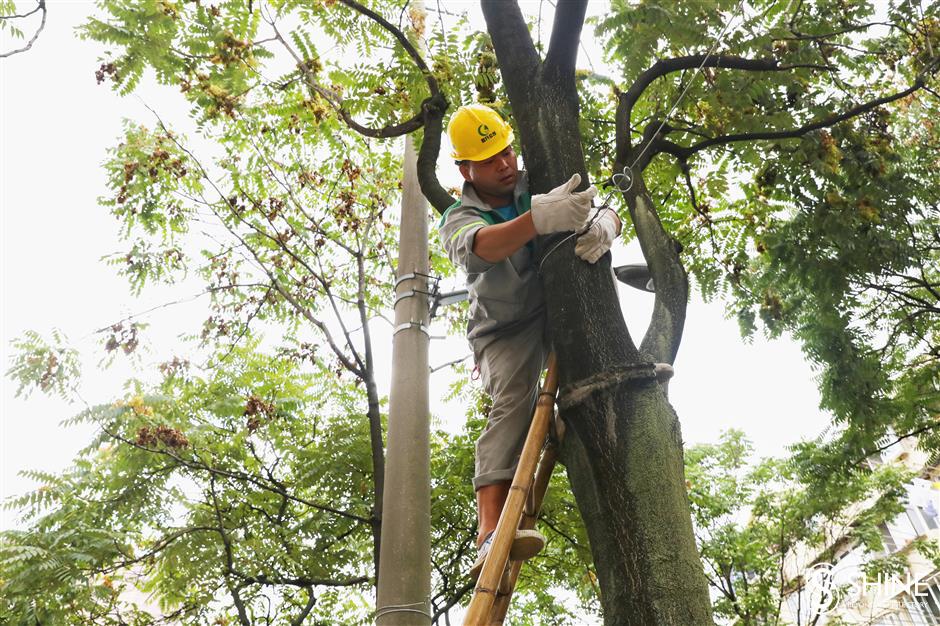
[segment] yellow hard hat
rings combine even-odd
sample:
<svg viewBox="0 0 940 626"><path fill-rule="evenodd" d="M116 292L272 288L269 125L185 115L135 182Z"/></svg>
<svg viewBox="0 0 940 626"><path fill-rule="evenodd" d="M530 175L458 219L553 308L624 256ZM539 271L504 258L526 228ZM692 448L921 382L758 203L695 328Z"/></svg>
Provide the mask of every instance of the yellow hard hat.
<svg viewBox="0 0 940 626"><path fill-rule="evenodd" d="M456 160L482 161L496 155L510 145L514 136L511 126L494 110L482 104L474 104L460 107L452 116L448 124L447 132L454 149L450 156Z"/></svg>

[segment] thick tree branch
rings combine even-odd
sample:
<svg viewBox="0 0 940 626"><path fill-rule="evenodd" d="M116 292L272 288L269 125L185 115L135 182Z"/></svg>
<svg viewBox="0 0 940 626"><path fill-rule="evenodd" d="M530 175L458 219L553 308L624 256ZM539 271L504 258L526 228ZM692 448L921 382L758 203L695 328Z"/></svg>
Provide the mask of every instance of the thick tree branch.
<svg viewBox="0 0 940 626"><path fill-rule="evenodd" d="M424 75L432 95L435 95L440 92L438 83L436 79L430 71L421 56L402 31L380 15L360 4L354 0L340 0L341 3L368 17L379 24L388 31L396 38Z"/></svg>
<svg viewBox="0 0 940 626"><path fill-rule="evenodd" d="M0 15L0 20L13 19L19 19L28 17L36 12L41 10L45 10L45 0L41 0L37 3L37 7L26 13L22 14L18 14L16 13L8 15Z"/></svg>
<svg viewBox="0 0 940 626"><path fill-rule="evenodd" d="M247 613L246 606L240 595L240 591L245 585L240 585L238 586L230 586L229 589L239 617L239 621L242 626L253 626Z"/></svg>
<svg viewBox="0 0 940 626"><path fill-rule="evenodd" d="M583 24L586 12L587 0L559 0L556 7L549 47L545 60L545 70L547 74L569 77L574 73Z"/></svg>
<svg viewBox="0 0 940 626"><path fill-rule="evenodd" d="M375 138L388 138L401 136L413 132L422 127L422 116L420 112L416 114L411 118L399 124L387 126L379 129L367 127L357 122L343 107L343 100L338 94L310 80L311 73L304 69L305 77L310 88L323 97L331 104L346 124L351 128L362 135Z"/></svg>
<svg viewBox="0 0 940 626"><path fill-rule="evenodd" d="M524 18L516 0L482 0L481 5L487 28L497 52L501 74L519 77L530 77L534 79L541 63ZM511 94L511 99L516 103Z"/></svg>
<svg viewBox="0 0 940 626"><path fill-rule="evenodd" d="M515 0L481 0L488 31L492 39L506 92L513 107L514 126L518 129L521 147L528 168L530 192L543 193L568 179L575 172L580 172L584 189L589 183L585 168L578 118L579 100L573 72L563 74L546 72L533 43L527 25ZM551 137L553 146L566 146L564 150L548 149L547 137Z"/></svg>
<svg viewBox="0 0 940 626"><path fill-rule="evenodd" d="M643 132L641 141L639 145L640 151L634 158L633 153L628 153L624 158L633 158L632 169L637 172L643 172L656 154L655 148L661 140L675 129L670 125L655 119L648 123Z"/></svg>
<svg viewBox="0 0 940 626"><path fill-rule="evenodd" d="M649 326L640 345L640 352L658 362L673 363L681 341L688 299L688 279L679 257L679 244L668 234L662 224L641 176L640 170L633 170L634 180L624 194L643 254L646 260L656 287L654 308ZM615 172L623 167L624 163L616 163Z"/></svg>
<svg viewBox="0 0 940 626"><path fill-rule="evenodd" d="M438 179L436 173L437 162L440 150L443 117L448 107L448 103L441 94L425 100L422 104L422 109L424 117L424 131L422 143L417 157L417 176L423 194L438 213L442 214L456 200L443 188Z"/></svg>
<svg viewBox="0 0 940 626"><path fill-rule="evenodd" d="M275 32L275 37L285 48L294 59L309 89L322 97L329 102L348 126L362 135L377 138L389 138L403 135L413 132L422 126L422 112L420 111L411 118L399 124L392 125L377 129L364 126L356 121L347 110L343 108L343 100L340 95L318 83L313 72L288 43L280 33L273 21L269 22ZM419 64L427 79L433 95L437 94L439 90L436 79L428 71L422 60ZM344 0L348 5L350 0ZM390 25L392 29L397 30Z"/></svg>
<svg viewBox="0 0 940 626"><path fill-rule="evenodd" d="M831 70L828 66L807 64L803 65L782 65L775 59L751 59L730 55L711 55L699 54L660 60L640 75L626 92L620 94L616 115L617 131L617 157L624 160L626 152L629 148L629 123L632 117L633 108L647 88L657 79L674 72L702 67L733 69L765 72L786 71L798 68L807 68Z"/></svg>
<svg viewBox="0 0 940 626"><path fill-rule="evenodd" d="M778 60L772 58L764 59L753 59L729 55L708 55L707 60L705 54L698 54L659 60L640 75L626 92L622 93L621 98L629 113L648 86L658 78L665 76L670 73L702 67L764 72L785 71L800 68L805 68L833 70L827 66L810 64L788 65L781 65Z"/></svg>
<svg viewBox="0 0 940 626"><path fill-rule="evenodd" d="M904 98L924 87L923 79L919 78L907 89L890 95L875 99L849 109L839 114L809 123L794 129L778 131L743 133L719 136L704 140L690 146L685 147L663 139L656 139L651 149L651 154L664 153L672 154L681 160L687 160L694 154L714 146L743 141L774 140L800 137L810 132L824 128L830 127L863 114L884 105Z"/></svg>

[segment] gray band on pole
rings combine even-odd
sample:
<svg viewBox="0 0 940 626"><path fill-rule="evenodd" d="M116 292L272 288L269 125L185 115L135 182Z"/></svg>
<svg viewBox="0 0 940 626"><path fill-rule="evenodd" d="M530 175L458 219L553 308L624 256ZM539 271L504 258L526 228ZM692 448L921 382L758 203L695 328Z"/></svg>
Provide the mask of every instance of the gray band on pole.
<svg viewBox="0 0 940 626"><path fill-rule="evenodd" d="M393 337L401 331L414 327L423 332L430 338L429 327L420 322L413 321L398 325L394 330L392 334Z"/></svg>
<svg viewBox="0 0 940 626"><path fill-rule="evenodd" d="M416 273L406 273L396 279L394 286L396 288L404 281L416 278Z"/></svg>
<svg viewBox="0 0 940 626"><path fill-rule="evenodd" d="M390 613L405 612L417 613L433 619L429 606L429 601L424 601L402 605L388 605L377 608L375 616L377 618ZM422 607L420 608L411 608L413 607Z"/></svg>
<svg viewBox="0 0 940 626"><path fill-rule="evenodd" d="M398 302L406 298L416 296L416 290L409 290L396 295L393 305L393 309L396 305L397 307ZM419 293L424 293L423 291Z"/></svg>

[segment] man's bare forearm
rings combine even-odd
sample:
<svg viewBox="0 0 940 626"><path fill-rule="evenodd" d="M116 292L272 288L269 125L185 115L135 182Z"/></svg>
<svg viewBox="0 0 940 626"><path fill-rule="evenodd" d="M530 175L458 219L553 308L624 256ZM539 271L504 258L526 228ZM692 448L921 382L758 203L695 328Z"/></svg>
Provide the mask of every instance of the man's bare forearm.
<svg viewBox="0 0 940 626"><path fill-rule="evenodd" d="M506 259L535 237L537 233L529 211L522 215L507 222L486 226L478 231L474 237L473 252L478 256L488 262L495 263Z"/></svg>

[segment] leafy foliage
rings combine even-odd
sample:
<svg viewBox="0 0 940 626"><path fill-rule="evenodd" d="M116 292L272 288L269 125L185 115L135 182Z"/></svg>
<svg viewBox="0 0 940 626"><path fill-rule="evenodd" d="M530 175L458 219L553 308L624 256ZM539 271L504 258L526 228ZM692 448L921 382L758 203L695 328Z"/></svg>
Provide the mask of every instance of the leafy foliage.
<svg viewBox="0 0 940 626"><path fill-rule="evenodd" d="M609 61L624 69L622 76L610 78L585 74L587 119L612 119L614 108L642 73L660 60L707 53L728 57L766 62L762 69L697 69L698 61L682 71L664 72L641 92L631 110L632 156L644 149L654 156L643 175L665 225L683 246L685 265L706 297L721 297L747 336L761 328L770 336L790 335L800 341L809 360L819 368L823 406L834 414L842 436L829 445L800 451L806 478L812 465L851 472L888 433L918 433L925 448L936 449L935 419L940 395L940 355L937 351L940 233L936 177L938 96L929 86L940 70L938 5L892 1L882 8L871 2L820 1L792 7L781 3L689 2L674 4L612 2L612 10L595 21ZM615 128L604 123L584 123L585 143L609 155ZM665 122L660 138L650 143L638 139L645 129L655 128ZM588 162L600 178L609 158Z"/></svg>
<svg viewBox="0 0 940 626"><path fill-rule="evenodd" d="M132 93L149 70L159 83L178 87L213 154L202 153L168 121L130 122L107 160L108 192L99 200L119 220L127 249L108 258L133 291L194 278L202 282L212 312L190 336L209 356L201 366L179 357L160 366L161 381L111 405L90 407L72 420L98 424L101 434L63 475L33 474L43 487L7 504L23 511L29 529L2 534L0 616L4 622L187 623L302 623L307 617L348 624L369 622L383 459L381 399L376 392L370 326L391 303L397 235L393 215L402 170L395 144L351 131L354 122L380 136L417 114L434 78L452 106L477 99L512 114L489 36L443 10L430 19L395 0L366 3L420 53L429 70L421 71L393 31L342 0L194 2L98 0L100 14L81 27L79 36L106 46L96 78L122 94ZM919 433L923 447L938 450L938 313L937 110L935 83L940 36L937 4L819 0L795 3L692 0L670 3L616 0L592 25L609 67L578 71L582 141L591 177L606 181L618 156L616 114L633 85L660 60L707 53L772 63L760 71L691 65L659 75L637 94L626 120L628 163L647 157L642 174L666 229L684 246L683 261L704 296L723 298L745 333L793 334L819 369L824 403L839 423L838 437L826 444L803 444L794 463L768 459L745 471L749 451L740 434L688 452L687 474L702 556L716 574L716 612L731 619L772 614L779 594L778 564L796 544L824 545L824 531L848 502L876 501L850 530L852 538L877 551L876 525L895 510L904 474L886 467L872 473L861 463L888 433ZM466 432L433 434L434 610L438 622L468 596L463 574L473 557L472 442L481 427L487 399L463 386L455 391L471 406ZM597 612L597 589L584 529L563 477L555 476L544 509L549 548L524 571L511 623L528 624L538 615L577 624L576 610L556 598L555 588L571 591L584 611ZM20 341L9 372L25 393L35 387L67 396L79 372L77 357L57 333L49 343L32 332ZM146 326L139 320L125 320L102 330L105 350L133 353ZM451 276L453 269L434 244L432 271ZM453 333L466 321L466 307L445 312ZM665 122L654 142L639 139Z"/></svg>
<svg viewBox="0 0 940 626"><path fill-rule="evenodd" d="M75 620L118 624L127 609L144 615L157 604L169 616L195 623L211 623L240 602L249 613L263 613L267 588L282 598L278 616L298 615L314 585L362 587L370 577L362 572L370 547L368 516L371 473L367 421L355 410L363 394L352 386L345 397L330 392L331 377L301 372L295 361L261 353L256 339L232 351L228 367L215 369L208 378L171 372L152 393L103 406L90 407L76 419L98 425L102 434L62 476L35 475L45 482L37 491L7 503L26 510L31 530L4 534L4 594L0 613L11 623L59 618L72 611ZM227 581L231 595L228 604L215 604ZM153 601L133 601L134 590L152 595Z"/></svg>
<svg viewBox="0 0 940 626"><path fill-rule="evenodd" d="M53 329L51 342L47 341L37 332L29 331L21 338L12 343L14 354L11 365L5 374L18 382L16 395L28 397L34 389L38 389L46 393L54 393L63 398L68 398L77 381L80 371L78 353L74 348L69 347L67 338L57 329Z"/></svg>
<svg viewBox="0 0 940 626"><path fill-rule="evenodd" d="M740 431L726 431L717 444L697 444L686 451L686 476L697 539L714 600L714 614L732 624L775 624L794 616L782 610L782 604L803 594L802 605L812 606L804 575L813 564L834 562L854 547L864 554L866 574L875 580L878 572L904 573L910 568L909 560L915 551L937 564L937 540L921 536L900 551L886 550L880 527L904 511L907 483L918 473L899 464L885 464L868 473L857 473L847 481L831 481L825 494L800 479L798 468L792 461L777 459L754 460L751 444Z"/></svg>

